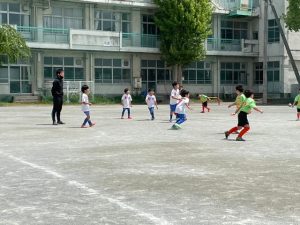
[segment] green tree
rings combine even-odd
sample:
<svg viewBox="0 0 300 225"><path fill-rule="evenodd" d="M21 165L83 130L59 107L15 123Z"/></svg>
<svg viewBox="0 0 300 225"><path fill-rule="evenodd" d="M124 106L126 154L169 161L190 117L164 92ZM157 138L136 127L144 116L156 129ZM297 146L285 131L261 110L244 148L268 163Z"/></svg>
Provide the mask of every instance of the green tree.
<svg viewBox="0 0 300 225"><path fill-rule="evenodd" d="M287 14L285 17L285 21L288 29L296 32L300 30L300 0L288 0L289 4L288 8L287 9Z"/></svg>
<svg viewBox="0 0 300 225"><path fill-rule="evenodd" d="M155 16L155 22L160 32L160 37L161 43L160 48L162 55L162 59L166 61L168 65L172 66L175 73L175 79L181 82L182 72L182 66L189 64L194 61L200 60L204 59L206 54L205 45L205 41L211 33L212 7L210 0L155 0L155 3L159 6Z"/></svg>
<svg viewBox="0 0 300 225"><path fill-rule="evenodd" d="M31 55L30 49L26 44L25 40L24 39L21 35L22 34L18 33L16 29L9 25L0 25L0 55L7 55L9 60L9 62L15 63L18 59L26 59L30 57ZM0 56L0 66L2 62Z"/></svg>

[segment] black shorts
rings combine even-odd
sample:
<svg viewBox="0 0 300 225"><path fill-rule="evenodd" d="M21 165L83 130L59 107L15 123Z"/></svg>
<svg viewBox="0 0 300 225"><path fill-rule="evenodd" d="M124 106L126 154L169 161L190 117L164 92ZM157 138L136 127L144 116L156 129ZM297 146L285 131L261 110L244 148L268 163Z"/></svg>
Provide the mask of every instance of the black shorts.
<svg viewBox="0 0 300 225"><path fill-rule="evenodd" d="M238 126L244 127L245 125L249 125L249 123L247 117L248 114L242 111L238 114Z"/></svg>
<svg viewBox="0 0 300 225"><path fill-rule="evenodd" d="M297 108L297 112L300 113L300 108Z"/></svg>
<svg viewBox="0 0 300 225"><path fill-rule="evenodd" d="M207 101L205 102L204 102L201 104L205 107L207 107Z"/></svg>

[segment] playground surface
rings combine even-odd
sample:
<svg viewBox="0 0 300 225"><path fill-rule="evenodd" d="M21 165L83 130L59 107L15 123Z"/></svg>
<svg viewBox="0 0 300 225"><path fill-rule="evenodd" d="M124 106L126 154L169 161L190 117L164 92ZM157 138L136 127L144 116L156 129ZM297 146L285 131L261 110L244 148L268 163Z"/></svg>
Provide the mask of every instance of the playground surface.
<svg viewBox="0 0 300 225"><path fill-rule="evenodd" d="M193 111L188 112L188 119L182 126L182 130L170 130L171 124L168 120L168 105L160 105L156 113L156 120L151 121L147 106L134 106L132 110L133 120L120 119L121 107L116 105L100 106L92 106L91 119L96 122L96 126L88 129L79 128L84 118L79 106L63 106L62 119L66 124L53 126L50 119L51 105L39 105L0 107L1 122L0 127L0 225L88 225L92 224L115 225L146 225L154 224L197 225L300 225L300 121L296 121L296 110L285 106L262 106L264 114L253 112L249 117L251 129L245 137L246 142L235 142L235 136L230 136L229 140L224 140L224 131L235 125L237 118L230 115L235 109L227 109L227 103L221 105L211 104L212 112L201 114L199 104L192 104Z"/></svg>

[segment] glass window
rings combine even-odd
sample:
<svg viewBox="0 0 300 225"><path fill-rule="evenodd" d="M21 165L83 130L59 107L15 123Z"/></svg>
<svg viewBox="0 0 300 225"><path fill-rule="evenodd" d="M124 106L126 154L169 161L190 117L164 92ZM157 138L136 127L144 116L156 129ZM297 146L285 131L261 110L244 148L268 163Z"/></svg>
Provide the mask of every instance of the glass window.
<svg viewBox="0 0 300 225"><path fill-rule="evenodd" d="M183 72L184 82L182 83L191 84L211 84L212 80L211 79L211 64L204 61L197 61L199 62L194 62L189 65L188 66L183 68Z"/></svg>
<svg viewBox="0 0 300 225"><path fill-rule="evenodd" d="M0 83L8 83L8 67L6 66L0 66Z"/></svg>
<svg viewBox="0 0 300 225"><path fill-rule="evenodd" d="M248 37L248 23L246 22L235 21L227 20L222 20L221 23L221 38L224 39L247 39Z"/></svg>
<svg viewBox="0 0 300 225"><path fill-rule="evenodd" d="M9 3L9 11L12 12L20 12L20 4L16 3Z"/></svg>
<svg viewBox="0 0 300 225"><path fill-rule="evenodd" d="M273 19L268 21L268 42L271 43L279 42L280 41L280 37L279 28L275 19Z"/></svg>
<svg viewBox="0 0 300 225"><path fill-rule="evenodd" d="M221 63L221 69L220 74L221 80L221 84L247 84L246 69L246 64L244 63L235 63L227 62L225 63Z"/></svg>

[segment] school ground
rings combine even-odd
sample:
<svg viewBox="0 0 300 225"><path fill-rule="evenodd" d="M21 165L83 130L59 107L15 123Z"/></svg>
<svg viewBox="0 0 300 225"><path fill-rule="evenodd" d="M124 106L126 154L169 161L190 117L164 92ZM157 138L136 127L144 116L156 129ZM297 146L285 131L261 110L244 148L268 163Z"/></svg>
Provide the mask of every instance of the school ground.
<svg viewBox="0 0 300 225"><path fill-rule="evenodd" d="M264 114L254 112L249 116L251 131L245 136L246 142L236 142L232 136L230 140L224 140L224 131L236 124L236 117L229 116L233 109L227 109L227 104L211 105L213 112L201 114L199 105L193 104L193 111L188 113L188 121L182 125L182 130L170 130L171 125L168 121L168 105L160 105L156 113L156 121L150 121L146 106L133 106L133 120L120 120L121 106L92 106L92 119L97 123L96 127L85 129L79 128L83 119L79 106L64 106L61 116L66 125L52 126L50 116L51 106L17 106L0 108L1 121L0 126L0 225L88 225L92 224L109 225L146 225L150 224L199 225L300 225L300 121L296 121L296 110L285 106L263 106Z"/></svg>

